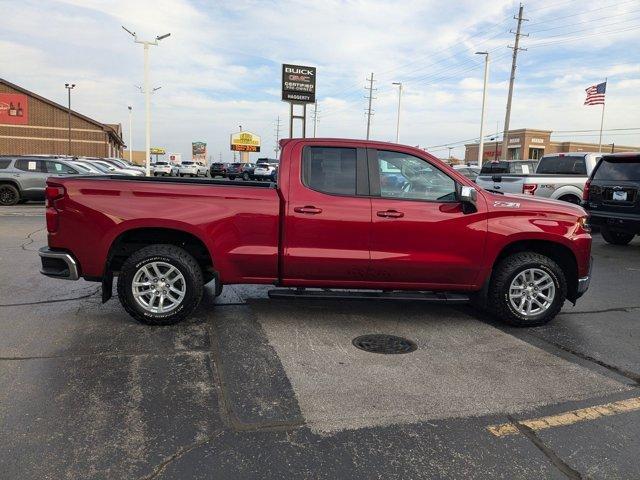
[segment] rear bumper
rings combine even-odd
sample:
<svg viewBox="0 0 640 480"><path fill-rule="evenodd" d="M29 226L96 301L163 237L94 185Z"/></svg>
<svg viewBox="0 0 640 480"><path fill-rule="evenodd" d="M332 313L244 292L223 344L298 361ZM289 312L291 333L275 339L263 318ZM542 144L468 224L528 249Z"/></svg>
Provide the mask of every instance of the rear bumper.
<svg viewBox="0 0 640 480"><path fill-rule="evenodd" d="M47 247L43 247L39 251L42 266L40 273L46 276L54 278L70 280L79 280L79 271L78 264L72 255L66 252L52 250Z"/></svg>
<svg viewBox="0 0 640 480"><path fill-rule="evenodd" d="M636 215L627 215L615 214L604 212L599 212L587 211L590 215L589 222L592 226L604 227L616 231L628 233L640 234L640 216Z"/></svg>

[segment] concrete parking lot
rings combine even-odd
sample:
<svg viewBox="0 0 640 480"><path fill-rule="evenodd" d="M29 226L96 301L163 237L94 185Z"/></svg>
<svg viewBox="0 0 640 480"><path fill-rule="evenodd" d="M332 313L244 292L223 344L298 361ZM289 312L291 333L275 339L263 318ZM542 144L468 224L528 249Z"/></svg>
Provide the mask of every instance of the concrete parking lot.
<svg viewBox="0 0 640 480"><path fill-rule="evenodd" d="M547 326L530 329L508 328L466 306L446 306L407 302L268 300L265 286L227 287L218 299L209 291L192 320L176 326L152 328L132 321L115 298L102 306L97 283L56 281L40 276L37 249L47 242L42 204L27 204L0 210L0 456L4 478L137 478L141 479L214 478L519 478L624 479L640 477L640 288L640 238L627 247L608 246L595 234L593 280L588 294L574 307L568 303L559 317ZM405 355L382 355L363 352L352 345L353 338L368 333L388 333L412 339L419 349Z"/></svg>

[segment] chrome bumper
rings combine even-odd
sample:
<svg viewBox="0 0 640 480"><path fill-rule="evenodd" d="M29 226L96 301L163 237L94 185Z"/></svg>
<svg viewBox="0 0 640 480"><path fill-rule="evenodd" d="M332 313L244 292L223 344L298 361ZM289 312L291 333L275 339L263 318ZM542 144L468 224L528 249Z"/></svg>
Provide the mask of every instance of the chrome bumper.
<svg viewBox="0 0 640 480"><path fill-rule="evenodd" d="M64 252L50 250L48 247L43 247L38 252L41 259L42 267L39 272L42 274L54 278L70 280L79 280L79 273L78 264L71 254Z"/></svg>
<svg viewBox="0 0 640 480"><path fill-rule="evenodd" d="M582 278L578 279L578 288L577 290L578 296L582 296L587 290L589 287L591 276L587 276Z"/></svg>

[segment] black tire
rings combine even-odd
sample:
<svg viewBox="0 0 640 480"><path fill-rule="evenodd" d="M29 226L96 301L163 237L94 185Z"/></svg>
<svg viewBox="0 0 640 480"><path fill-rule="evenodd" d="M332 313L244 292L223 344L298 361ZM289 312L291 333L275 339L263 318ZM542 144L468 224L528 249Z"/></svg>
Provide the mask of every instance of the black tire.
<svg viewBox="0 0 640 480"><path fill-rule="evenodd" d="M242 176L242 177L244 181L248 181L250 180L250 176L248 172L244 172Z"/></svg>
<svg viewBox="0 0 640 480"><path fill-rule="evenodd" d="M565 195L561 197L560 196L559 200L578 205L582 204L581 203L581 199L575 195Z"/></svg>
<svg viewBox="0 0 640 480"><path fill-rule="evenodd" d="M601 230L601 234L603 238L607 243L615 245L624 246L628 245L632 241L635 236L634 234L621 232L617 231L612 231L608 229L603 227Z"/></svg>
<svg viewBox="0 0 640 480"><path fill-rule="evenodd" d="M235 175L229 175L229 179L231 180L235 180Z"/></svg>
<svg viewBox="0 0 640 480"><path fill-rule="evenodd" d="M548 257L534 252L520 252L512 255L504 259L496 266L489 286L487 308L492 313L504 322L511 325L521 327L529 327L542 325L547 323L553 319L561 309L567 296L567 284L565 274L558 264ZM536 268L542 270L548 274L554 282L555 290L555 296L550 306L545 311L533 316L525 316L514 309L509 300L509 289L512 281L520 272L530 268Z"/></svg>
<svg viewBox="0 0 640 480"><path fill-rule="evenodd" d="M12 206L17 204L21 199L19 190L14 186L10 184L0 184L0 205L5 206Z"/></svg>
<svg viewBox="0 0 640 480"><path fill-rule="evenodd" d="M117 284L118 297L125 310L135 319L140 322L151 325L168 325L178 323L190 315L200 303L203 293L203 275L200 267L194 258L182 248L173 245L157 244L145 247L132 254L123 264ZM156 313L146 310L134 300L131 285L135 274L141 266L153 261L160 261L165 262L178 269L184 277L186 286L186 294L181 303L173 310L167 313Z"/></svg>

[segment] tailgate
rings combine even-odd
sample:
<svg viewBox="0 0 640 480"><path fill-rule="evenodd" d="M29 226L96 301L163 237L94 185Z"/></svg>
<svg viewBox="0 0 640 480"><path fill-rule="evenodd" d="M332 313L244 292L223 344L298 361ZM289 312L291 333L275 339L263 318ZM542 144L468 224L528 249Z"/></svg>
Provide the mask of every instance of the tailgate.
<svg viewBox="0 0 640 480"><path fill-rule="evenodd" d="M486 175L477 176L476 183L483 189L498 191L504 193L514 193L519 194L523 192L522 187L523 186L525 177L520 175L508 174L498 174Z"/></svg>

